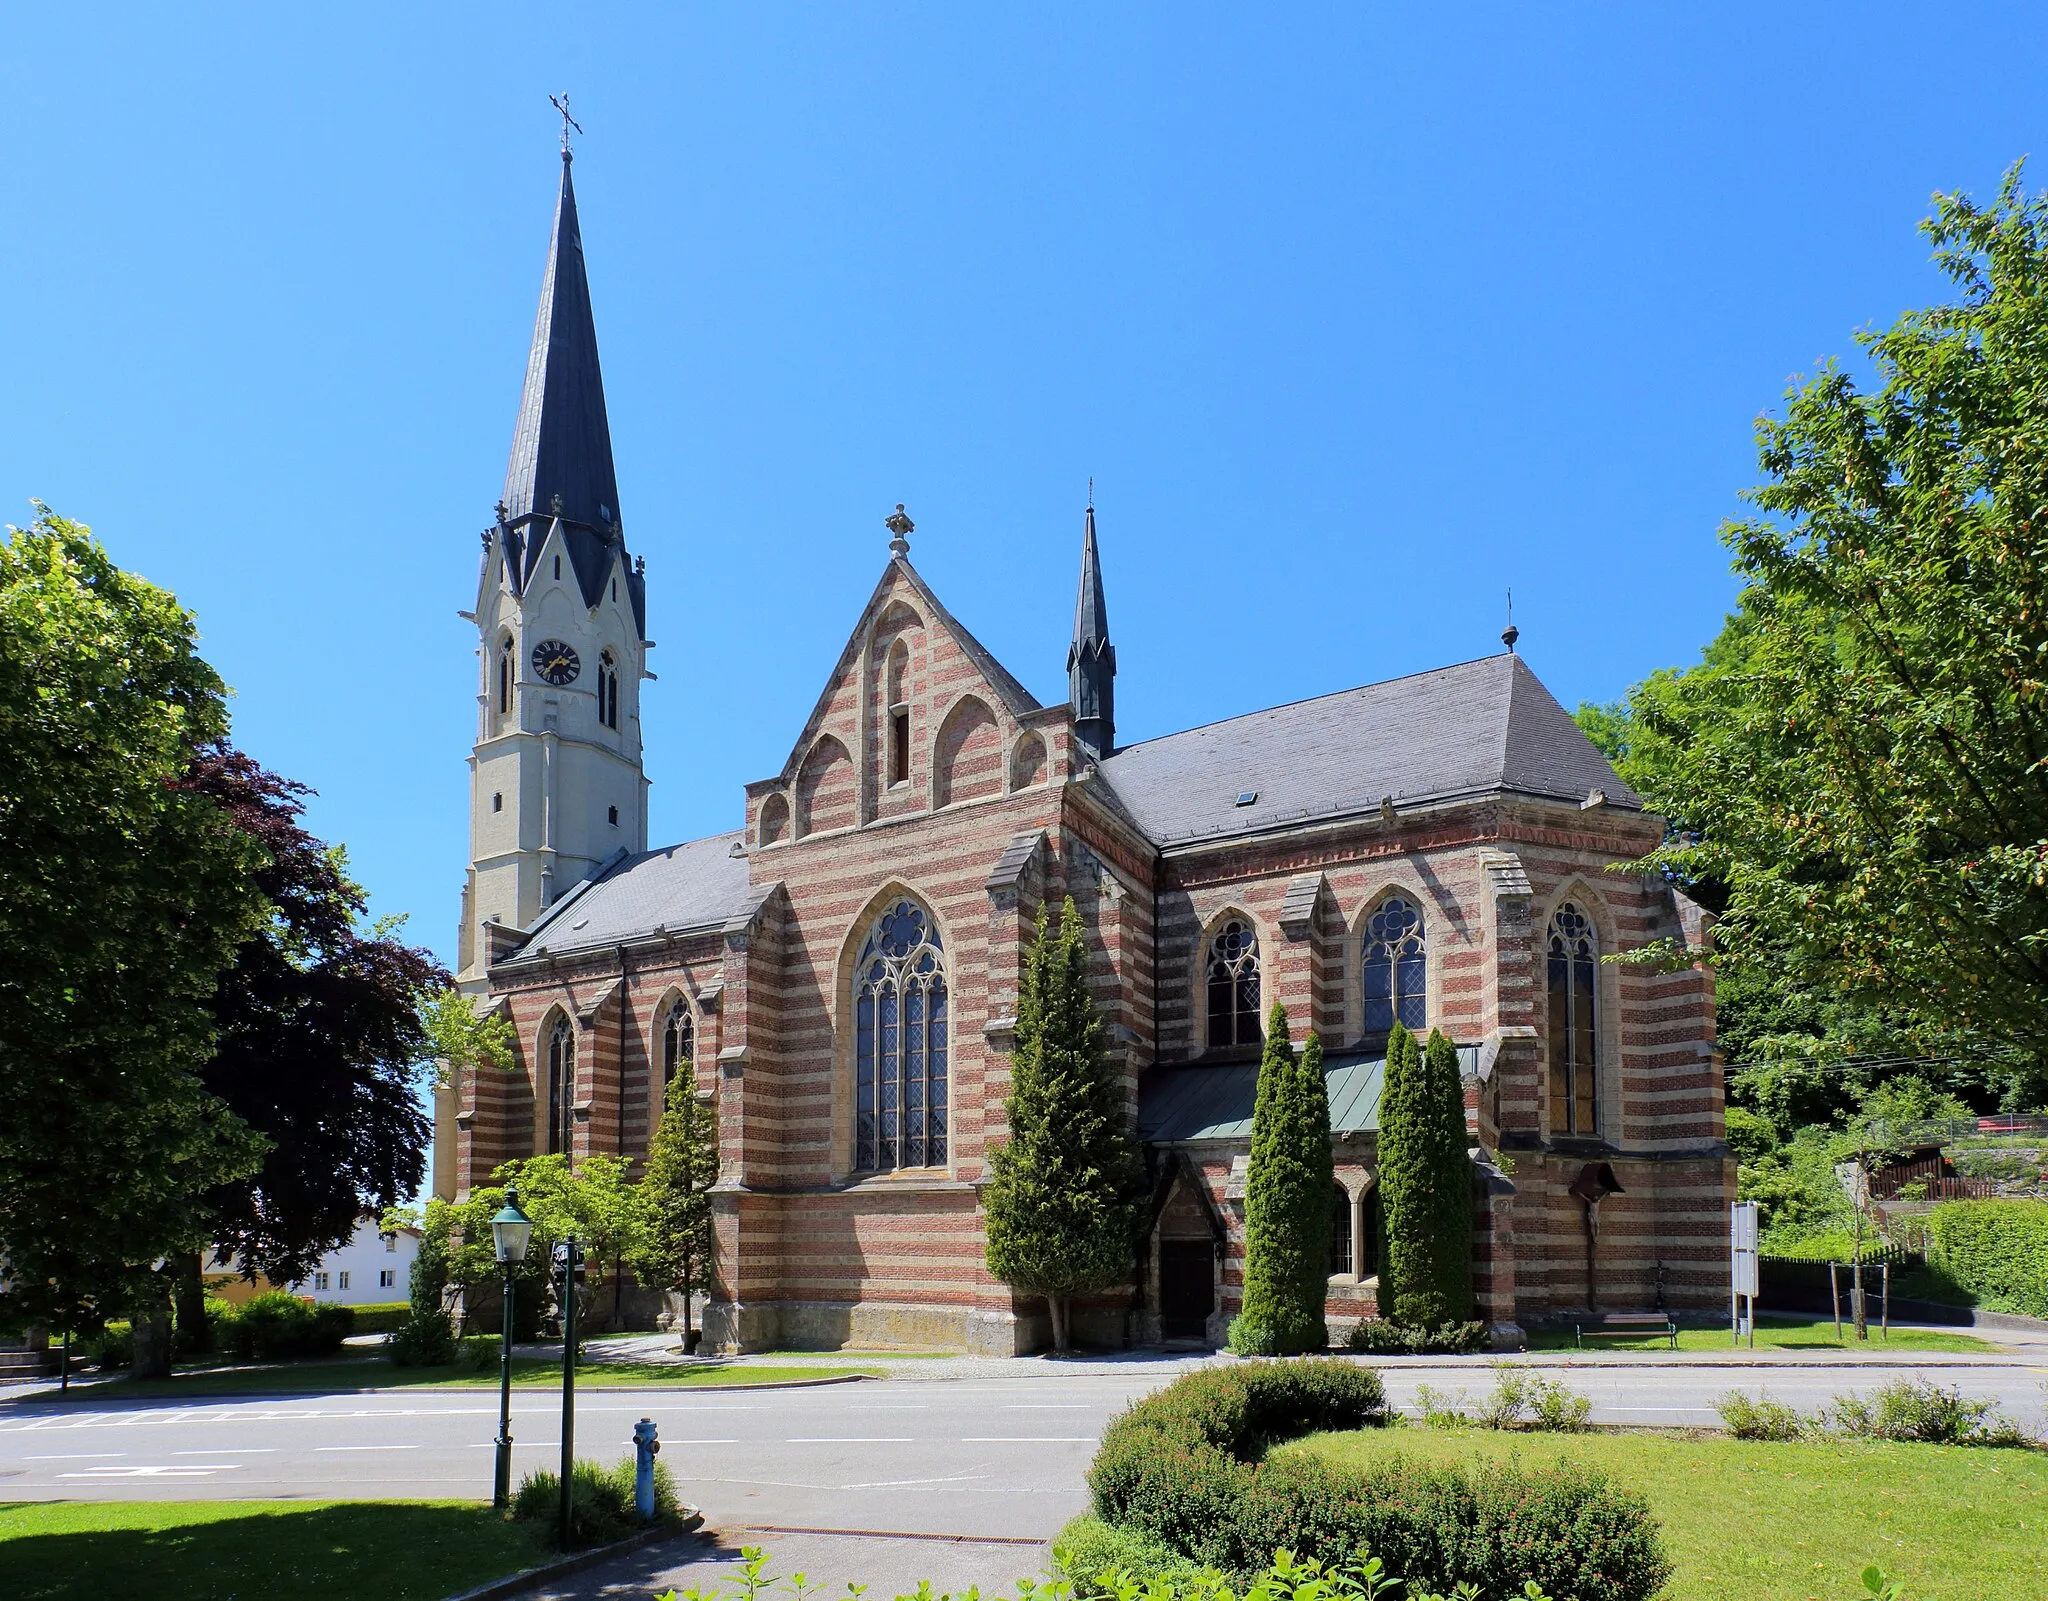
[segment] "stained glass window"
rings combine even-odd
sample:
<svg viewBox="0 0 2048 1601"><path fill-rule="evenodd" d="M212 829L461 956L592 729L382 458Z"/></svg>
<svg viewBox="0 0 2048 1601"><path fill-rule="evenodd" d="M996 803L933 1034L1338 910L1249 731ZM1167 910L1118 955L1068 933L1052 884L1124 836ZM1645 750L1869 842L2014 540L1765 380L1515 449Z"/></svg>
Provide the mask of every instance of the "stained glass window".
<svg viewBox="0 0 2048 1601"><path fill-rule="evenodd" d="M686 1002L679 998L672 1005L664 1024L662 1053L663 1069L663 1104L665 1110L673 1104L674 1080L678 1067L692 1060L694 1047L694 1025ZM694 1084L688 1090L694 1093Z"/></svg>
<svg viewBox="0 0 2048 1601"><path fill-rule="evenodd" d="M1207 1041L1210 1050L1258 1044L1263 1038L1259 1015L1260 983L1256 933L1246 922L1234 918L1226 922L1211 941L1206 969L1208 1030Z"/></svg>
<svg viewBox="0 0 2048 1601"><path fill-rule="evenodd" d="M1592 1136L1598 1134L1596 977L1598 956L1596 933L1589 919L1573 903L1564 903L1554 913L1549 926L1547 974L1551 1133Z"/></svg>
<svg viewBox="0 0 2048 1601"><path fill-rule="evenodd" d="M1427 1026L1425 929L1417 907L1399 895L1387 897L1368 920L1363 950L1363 973L1365 1006L1364 1027L1367 1034L1389 1032L1396 1020L1414 1031Z"/></svg>
<svg viewBox="0 0 2048 1601"><path fill-rule="evenodd" d="M947 1161L948 1067L946 974L940 937L923 908L903 899L881 915L867 939L854 972L855 1076L855 1168L864 1171L943 1166Z"/></svg>

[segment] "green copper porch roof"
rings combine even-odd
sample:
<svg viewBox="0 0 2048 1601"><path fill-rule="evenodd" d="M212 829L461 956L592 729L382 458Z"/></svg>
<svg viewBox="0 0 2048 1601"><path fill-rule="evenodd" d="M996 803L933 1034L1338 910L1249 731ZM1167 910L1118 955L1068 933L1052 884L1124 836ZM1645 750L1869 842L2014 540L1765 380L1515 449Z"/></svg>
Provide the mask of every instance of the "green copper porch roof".
<svg viewBox="0 0 2048 1601"><path fill-rule="evenodd" d="M1256 1062L1222 1065L1155 1068L1141 1080L1138 1125L1140 1138L1152 1144L1211 1140L1248 1140L1251 1134L1258 1073ZM1385 1069L1384 1053L1346 1052L1326 1056L1324 1066L1333 1135L1377 1132ZM1469 1076L1477 1070L1478 1046L1460 1046L1462 1072Z"/></svg>

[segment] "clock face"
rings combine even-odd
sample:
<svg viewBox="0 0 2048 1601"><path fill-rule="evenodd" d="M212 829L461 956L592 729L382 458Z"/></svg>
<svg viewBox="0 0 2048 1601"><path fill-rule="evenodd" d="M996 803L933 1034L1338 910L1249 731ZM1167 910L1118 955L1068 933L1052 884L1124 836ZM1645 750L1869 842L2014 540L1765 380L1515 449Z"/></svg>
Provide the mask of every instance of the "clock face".
<svg viewBox="0 0 2048 1601"><path fill-rule="evenodd" d="M542 641L533 648L531 659L534 671L546 683L557 686L569 685L578 678L580 671L580 659L575 649L565 642L550 639Z"/></svg>

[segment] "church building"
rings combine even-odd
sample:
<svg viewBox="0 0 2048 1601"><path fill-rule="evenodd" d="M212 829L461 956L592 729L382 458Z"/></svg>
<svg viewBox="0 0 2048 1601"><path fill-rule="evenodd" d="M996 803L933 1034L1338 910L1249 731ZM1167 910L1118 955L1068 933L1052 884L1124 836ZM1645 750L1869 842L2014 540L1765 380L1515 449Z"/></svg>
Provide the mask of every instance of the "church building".
<svg viewBox="0 0 2048 1601"><path fill-rule="evenodd" d="M1040 907L1073 896L1091 937L1095 989L1154 1183L1148 1229L1129 1291L1076 1310L1084 1344L1219 1343L1241 1293L1244 1190L1258 1055L1272 1002L1325 1041L1336 1167L1328 1309L1334 1333L1376 1309L1376 1134L1386 1039L1394 1021L1454 1038L1465 1067L1480 1315L1500 1332L1600 1311L1725 1308L1732 1191L1703 913L1657 878L1615 871L1656 844L1663 830L1512 648L1496 655L1122 745L1108 591L1093 507L1082 516L1078 590L1063 702L1042 706L948 609L911 562L912 523L899 505L873 591L848 600L850 635L780 768L747 785L735 829L709 838L650 845L642 695L649 692L648 573L626 544L568 153L504 494L484 541L477 596L478 698L459 962L462 985L514 1029L517 1070L463 1070L436 1105L436 1193L462 1196L506 1161L546 1152L645 1156L674 1066L686 1060L716 1115L718 1288L705 1319L707 1345L720 1348L891 1346L1012 1354L1046 1343L1046 1309L987 1274L980 1197L1003 1125L1022 954ZM1608 960L1656 945L1658 962Z"/></svg>

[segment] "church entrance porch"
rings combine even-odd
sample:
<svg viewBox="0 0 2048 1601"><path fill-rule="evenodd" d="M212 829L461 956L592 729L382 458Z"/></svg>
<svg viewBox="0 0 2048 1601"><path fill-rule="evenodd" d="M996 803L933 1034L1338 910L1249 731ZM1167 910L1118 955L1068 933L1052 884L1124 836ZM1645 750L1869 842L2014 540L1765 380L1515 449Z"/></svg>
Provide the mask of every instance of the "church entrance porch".
<svg viewBox="0 0 2048 1601"><path fill-rule="evenodd" d="M1209 1319L1215 1311L1214 1245L1207 1239L1166 1239L1159 1241L1159 1297L1162 1339L1173 1341L1206 1341Z"/></svg>

